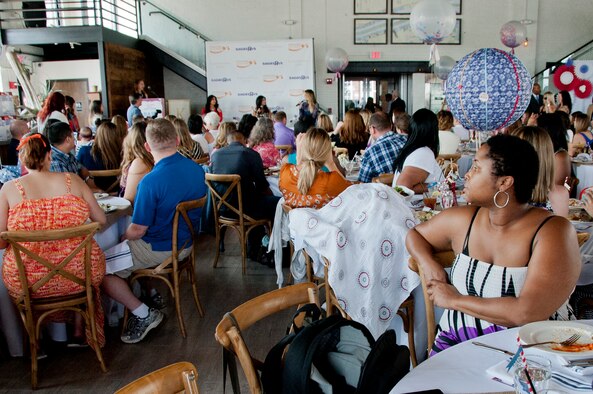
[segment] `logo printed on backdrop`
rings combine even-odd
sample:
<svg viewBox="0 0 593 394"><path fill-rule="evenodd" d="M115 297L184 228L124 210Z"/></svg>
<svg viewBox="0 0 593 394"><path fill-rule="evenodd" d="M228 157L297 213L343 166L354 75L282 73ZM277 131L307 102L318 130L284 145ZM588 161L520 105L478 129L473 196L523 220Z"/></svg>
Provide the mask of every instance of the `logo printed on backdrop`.
<svg viewBox="0 0 593 394"><path fill-rule="evenodd" d="M236 67L239 68L246 68L257 64L255 60L242 60L236 62Z"/></svg>
<svg viewBox="0 0 593 394"><path fill-rule="evenodd" d="M243 105L245 106L240 106L238 107L238 111L244 114L245 113L251 113L253 110L251 106L247 106Z"/></svg>
<svg viewBox="0 0 593 394"><path fill-rule="evenodd" d="M228 96L232 96L232 92L228 91L223 91L215 92L217 91L213 92L212 91L212 95L217 96L215 97L219 100L223 98Z"/></svg>
<svg viewBox="0 0 593 394"><path fill-rule="evenodd" d="M301 44L288 44L288 50L291 51L299 51L303 49L309 48L308 44L303 43Z"/></svg>
<svg viewBox="0 0 593 394"><path fill-rule="evenodd" d="M310 78L309 76L305 75L298 75L296 76L289 76L289 80L309 80Z"/></svg>
<svg viewBox="0 0 593 394"><path fill-rule="evenodd" d="M223 77L221 78L211 78L210 81L213 82L221 82L225 83L227 82L231 82L232 80L231 78Z"/></svg>
<svg viewBox="0 0 593 394"><path fill-rule="evenodd" d="M277 66L285 64L283 62L278 60L273 60L275 61L270 61L262 62L261 64L264 66Z"/></svg>
<svg viewBox="0 0 593 394"><path fill-rule="evenodd" d="M303 95L304 94L304 90L302 89L291 89L289 92L289 96L295 97L299 97Z"/></svg>
<svg viewBox="0 0 593 394"><path fill-rule="evenodd" d="M229 51L230 49L230 47L226 46L212 46L211 48L210 46L209 53L211 54L215 54L213 55L224 53L222 52Z"/></svg>
<svg viewBox="0 0 593 394"><path fill-rule="evenodd" d="M271 107L269 108L271 112L284 111L285 109L285 107L283 106L274 106L276 107Z"/></svg>
<svg viewBox="0 0 593 394"><path fill-rule="evenodd" d="M256 92L250 91L252 92L245 92L237 93L237 96L242 97L246 97L244 96L252 97L260 95Z"/></svg>
<svg viewBox="0 0 593 394"><path fill-rule="evenodd" d="M236 46L235 51L248 51L246 52L256 51L256 47L251 46L247 46L245 47L237 47Z"/></svg>
<svg viewBox="0 0 593 394"><path fill-rule="evenodd" d="M284 80L283 75L264 75L263 78L263 82L269 83L274 82L281 80Z"/></svg>

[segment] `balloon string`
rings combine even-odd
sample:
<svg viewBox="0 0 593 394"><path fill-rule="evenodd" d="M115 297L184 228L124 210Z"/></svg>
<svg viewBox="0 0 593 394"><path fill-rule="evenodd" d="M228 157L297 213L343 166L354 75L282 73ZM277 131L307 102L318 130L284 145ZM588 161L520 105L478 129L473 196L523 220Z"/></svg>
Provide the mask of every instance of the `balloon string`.
<svg viewBox="0 0 593 394"><path fill-rule="evenodd" d="M430 48L429 63L429 65L436 64L440 59L440 58L436 44L432 43Z"/></svg>

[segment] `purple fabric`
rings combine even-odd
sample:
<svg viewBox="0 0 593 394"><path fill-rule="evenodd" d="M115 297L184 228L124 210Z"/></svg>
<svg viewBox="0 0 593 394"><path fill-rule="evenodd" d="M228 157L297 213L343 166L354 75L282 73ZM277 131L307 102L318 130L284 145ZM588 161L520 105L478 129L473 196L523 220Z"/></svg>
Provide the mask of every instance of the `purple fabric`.
<svg viewBox="0 0 593 394"><path fill-rule="evenodd" d="M431 356L450 347L462 342L476 338L481 336L478 332L477 328L468 326L462 327L455 331L452 327L450 331L443 331L438 334L433 345L430 355ZM491 325L482 329L482 335L485 335L496 332L501 331L506 329L506 327L495 325ZM485 323L487 322L483 321L481 322Z"/></svg>
<svg viewBox="0 0 593 394"><path fill-rule="evenodd" d="M281 122L274 122L274 129L275 136L274 145L290 145L293 147L293 151L296 148L295 141L294 131L286 126Z"/></svg>

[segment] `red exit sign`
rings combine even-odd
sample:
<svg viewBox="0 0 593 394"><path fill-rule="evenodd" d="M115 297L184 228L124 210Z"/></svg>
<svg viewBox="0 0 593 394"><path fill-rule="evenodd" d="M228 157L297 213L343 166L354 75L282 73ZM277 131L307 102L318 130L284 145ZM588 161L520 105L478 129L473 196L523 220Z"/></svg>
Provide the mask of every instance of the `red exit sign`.
<svg viewBox="0 0 593 394"><path fill-rule="evenodd" d="M371 59L380 59L381 57L381 52L379 51L372 51L371 54Z"/></svg>

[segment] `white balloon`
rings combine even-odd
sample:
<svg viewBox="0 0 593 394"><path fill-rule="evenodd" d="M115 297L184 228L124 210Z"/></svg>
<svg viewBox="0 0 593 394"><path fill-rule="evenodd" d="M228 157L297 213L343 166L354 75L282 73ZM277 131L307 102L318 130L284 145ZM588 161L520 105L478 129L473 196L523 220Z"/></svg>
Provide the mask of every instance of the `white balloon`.
<svg viewBox="0 0 593 394"><path fill-rule="evenodd" d="M456 22L456 15L455 10L449 1L443 0L422 0L412 8L410 19L410 24L413 31L423 42L431 44L437 44L450 35L454 30Z"/></svg>
<svg viewBox="0 0 593 394"><path fill-rule="evenodd" d="M506 46L510 48L515 48L523 44L527 36L527 31L525 25L518 21L513 20L506 23L501 27L500 34L501 42Z"/></svg>
<svg viewBox="0 0 593 394"><path fill-rule="evenodd" d="M434 72L440 80L446 80L449 74L453 68L456 64L456 61L452 58L448 56L441 56L439 60L435 65Z"/></svg>
<svg viewBox="0 0 593 394"><path fill-rule="evenodd" d="M340 48L333 48L328 50L325 57L325 62L328 69L333 72L341 72L345 70L348 65L349 61L346 51Z"/></svg>

